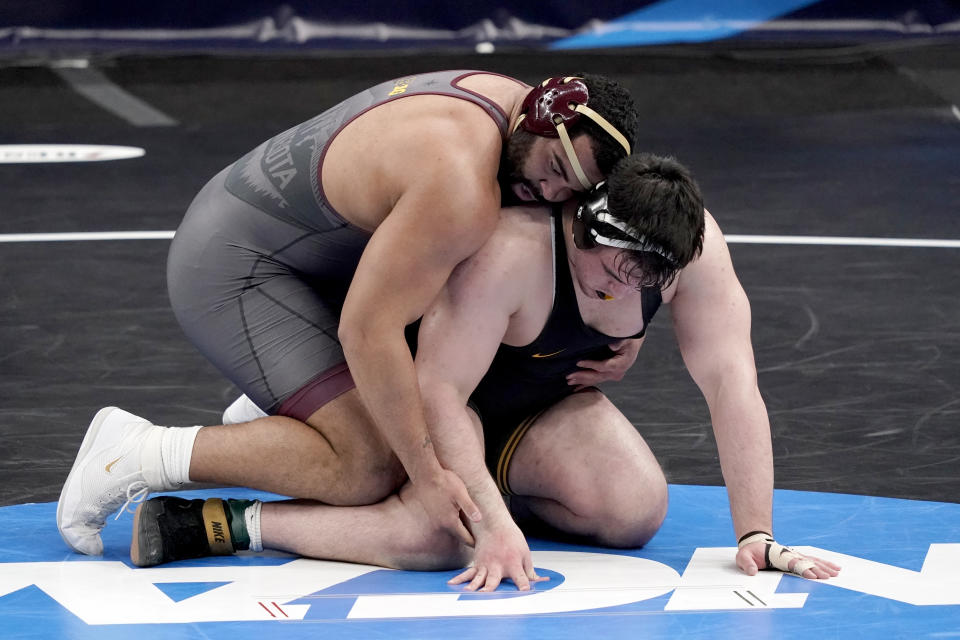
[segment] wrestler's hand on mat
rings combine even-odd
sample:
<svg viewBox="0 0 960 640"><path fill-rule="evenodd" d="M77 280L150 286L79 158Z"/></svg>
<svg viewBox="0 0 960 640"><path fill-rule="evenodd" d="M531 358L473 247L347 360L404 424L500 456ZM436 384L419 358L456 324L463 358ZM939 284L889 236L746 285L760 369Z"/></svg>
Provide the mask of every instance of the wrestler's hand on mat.
<svg viewBox="0 0 960 640"><path fill-rule="evenodd" d="M635 361L644 338L638 339L624 339L610 344L609 348L614 352L613 356L605 360L583 360L576 363L581 369L567 376L568 384L576 387L576 391L607 381L620 381Z"/></svg>
<svg viewBox="0 0 960 640"><path fill-rule="evenodd" d="M475 528L477 541L473 565L449 581L452 586L467 582L466 591L493 592L503 579L511 579L519 591L526 591L530 589L530 584L549 579L537 575L533 567L531 553L522 532L513 521L509 520L492 527Z"/></svg>
<svg viewBox="0 0 960 640"><path fill-rule="evenodd" d="M416 496L433 521L469 546L474 546L474 539L461 518L461 511L473 523L481 520L481 512L470 496L466 487L459 475L450 470L442 468L439 471L412 484Z"/></svg>
<svg viewBox="0 0 960 640"><path fill-rule="evenodd" d="M788 547L778 544L771 535L765 532L752 532L741 538L736 559L737 566L745 573L752 576L760 570L779 570L811 579L824 579L837 576L840 569L838 565L818 558L801 554Z"/></svg>

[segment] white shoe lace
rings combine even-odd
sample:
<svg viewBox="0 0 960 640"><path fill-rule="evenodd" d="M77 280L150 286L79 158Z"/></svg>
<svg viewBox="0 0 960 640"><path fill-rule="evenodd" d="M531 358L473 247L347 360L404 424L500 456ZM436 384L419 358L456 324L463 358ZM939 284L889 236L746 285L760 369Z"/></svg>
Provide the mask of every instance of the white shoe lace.
<svg viewBox="0 0 960 640"><path fill-rule="evenodd" d="M126 493L126 500L114 520L118 520L125 512L134 513L134 509L129 508L133 505L141 503L146 499L150 492L148 484L142 480L131 483L127 488Z"/></svg>

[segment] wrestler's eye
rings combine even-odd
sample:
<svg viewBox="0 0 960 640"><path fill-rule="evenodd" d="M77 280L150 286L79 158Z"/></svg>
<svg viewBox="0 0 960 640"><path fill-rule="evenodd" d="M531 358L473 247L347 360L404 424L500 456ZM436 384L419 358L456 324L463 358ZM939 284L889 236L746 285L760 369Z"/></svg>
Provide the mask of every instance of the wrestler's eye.
<svg viewBox="0 0 960 640"><path fill-rule="evenodd" d="M597 297L603 300L607 299L607 294L604 292L599 290L595 290Z"/></svg>
<svg viewBox="0 0 960 640"><path fill-rule="evenodd" d="M558 176L563 178L563 174L559 167L559 166L556 160L555 159L551 161L551 170Z"/></svg>

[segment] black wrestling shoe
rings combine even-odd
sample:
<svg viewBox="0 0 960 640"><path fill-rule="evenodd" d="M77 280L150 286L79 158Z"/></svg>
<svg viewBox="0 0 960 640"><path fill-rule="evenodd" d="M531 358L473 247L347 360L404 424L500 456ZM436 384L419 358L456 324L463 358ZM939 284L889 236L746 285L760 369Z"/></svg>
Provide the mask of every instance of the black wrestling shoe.
<svg viewBox="0 0 960 640"><path fill-rule="evenodd" d="M187 500L171 496L161 496L142 503L136 509L130 553L132 562L138 567L148 567L177 560L191 559L213 555L229 555L238 550L248 548L249 542L243 523L242 511L253 502L242 500L199 499ZM247 540L235 541L231 533L231 523L235 532Z"/></svg>

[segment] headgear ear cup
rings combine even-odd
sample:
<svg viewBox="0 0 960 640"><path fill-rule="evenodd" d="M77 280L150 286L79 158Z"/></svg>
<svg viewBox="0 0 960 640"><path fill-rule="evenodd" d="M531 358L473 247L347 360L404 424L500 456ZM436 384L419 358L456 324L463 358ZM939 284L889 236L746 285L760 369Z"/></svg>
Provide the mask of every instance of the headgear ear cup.
<svg viewBox="0 0 960 640"><path fill-rule="evenodd" d="M559 137L573 169L584 189L589 189L593 186L583 171L566 128L576 124L581 115L585 115L602 128L623 147L628 156L631 150L628 140L617 129L598 113L587 106L589 99L589 93L586 85L580 77L554 77L544 81L528 93L521 107L521 114L517 121L515 128L521 126L526 130L537 135L548 137Z"/></svg>
<svg viewBox="0 0 960 640"><path fill-rule="evenodd" d="M588 250L601 245L634 251L655 253L671 264L677 265L677 261L673 254L664 247L614 217L609 210L607 185L604 180L582 196L574 218L573 231L573 241L580 250Z"/></svg>
<svg viewBox="0 0 960 640"><path fill-rule="evenodd" d="M589 250L599 246L592 229L595 224L597 212L607 207L607 196L606 183L604 180L582 195L573 222L573 238L575 246L582 250Z"/></svg>
<svg viewBox="0 0 960 640"><path fill-rule="evenodd" d="M566 78L556 77L547 79L528 93L521 107L521 118L518 122L526 130L537 135L554 138L558 137L557 125L573 126L581 116L575 109L575 105L586 104L589 98L587 87L580 78L570 77Z"/></svg>

